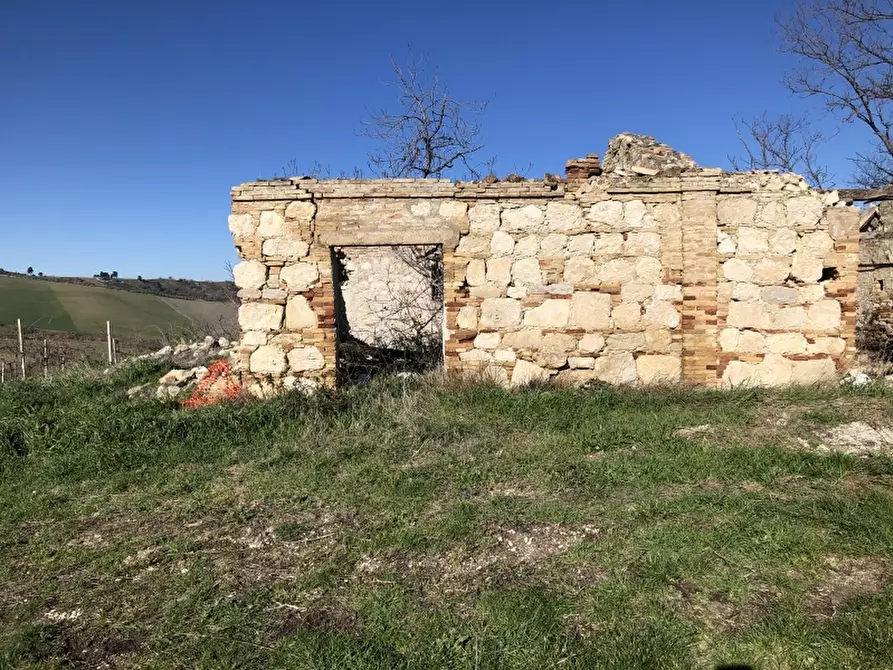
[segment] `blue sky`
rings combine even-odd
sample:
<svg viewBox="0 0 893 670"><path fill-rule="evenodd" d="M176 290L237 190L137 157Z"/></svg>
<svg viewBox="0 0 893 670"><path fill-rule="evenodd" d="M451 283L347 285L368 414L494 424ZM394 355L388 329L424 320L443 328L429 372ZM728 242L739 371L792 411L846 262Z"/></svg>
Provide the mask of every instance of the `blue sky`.
<svg viewBox="0 0 893 670"><path fill-rule="evenodd" d="M394 92L381 83L389 79L390 57L405 58L408 46L426 55L458 97L494 99L482 121L487 155L496 155L498 175L532 166L529 177L561 171L567 158L603 151L610 136L626 130L655 136L707 165L727 167L727 155L738 151L731 117L810 109L810 103L790 97L779 81L790 60L777 52L773 17L792 5L781 0L756 0L746 3L701 0L555 3L532 2L291 2L64 0L0 0L0 200L0 267L22 271L30 265L49 274L90 275L102 269L122 274L220 279L234 256L226 224L231 185L276 174L290 158L309 167L315 160L336 170L365 164L371 145L355 135L361 117L393 100ZM866 139L859 129L849 125L823 151L842 186L852 170L846 160ZM816 124L834 129L836 121L816 114Z"/></svg>

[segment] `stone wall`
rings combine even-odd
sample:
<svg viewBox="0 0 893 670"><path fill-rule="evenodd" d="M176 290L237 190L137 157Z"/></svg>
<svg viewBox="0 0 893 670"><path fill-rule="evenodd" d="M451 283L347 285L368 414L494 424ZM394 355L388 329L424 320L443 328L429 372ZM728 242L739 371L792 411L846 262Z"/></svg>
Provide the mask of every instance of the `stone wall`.
<svg viewBox="0 0 893 670"><path fill-rule="evenodd" d="M673 151L670 171L634 156L630 168L572 180L472 183L443 180L281 180L247 183L234 188L230 229L242 260L234 272L241 299L240 320L243 331L237 368L252 392L265 395L284 385L332 383L335 368L336 338L331 248L373 245L437 244L444 253L445 366L448 371L484 371L508 383L554 378L574 383L597 380L615 383L687 383L703 386L808 382L835 374L854 351L859 212L837 203L836 194L811 191L799 176L768 173L725 174L721 170L679 166L689 159Z"/></svg>
<svg viewBox="0 0 893 670"><path fill-rule="evenodd" d="M893 202L886 201L867 208L863 213L860 231L858 296L859 315L858 320L860 347L869 352L880 353L886 356L890 355L888 342L893 334Z"/></svg>

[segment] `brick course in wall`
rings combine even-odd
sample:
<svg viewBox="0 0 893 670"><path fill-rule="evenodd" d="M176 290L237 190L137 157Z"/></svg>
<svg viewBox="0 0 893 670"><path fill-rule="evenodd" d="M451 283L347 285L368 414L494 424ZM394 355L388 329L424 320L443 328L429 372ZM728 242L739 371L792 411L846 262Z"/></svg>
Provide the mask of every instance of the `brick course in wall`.
<svg viewBox="0 0 893 670"><path fill-rule="evenodd" d="M666 175L650 164L636 174L637 167L569 180L480 183L433 179L355 180L285 179L247 183L233 188L230 230L242 261L235 269L242 333L237 364L244 385L257 395L268 395L280 388L334 383L336 348L335 309L331 247L421 244L442 245L444 258L445 366L448 371L483 371L504 382L518 384L552 377L574 383L598 380L614 383L685 383L701 386L809 382L839 373L855 350L859 210L838 204L836 194L813 191L796 174L735 173L675 165Z"/></svg>

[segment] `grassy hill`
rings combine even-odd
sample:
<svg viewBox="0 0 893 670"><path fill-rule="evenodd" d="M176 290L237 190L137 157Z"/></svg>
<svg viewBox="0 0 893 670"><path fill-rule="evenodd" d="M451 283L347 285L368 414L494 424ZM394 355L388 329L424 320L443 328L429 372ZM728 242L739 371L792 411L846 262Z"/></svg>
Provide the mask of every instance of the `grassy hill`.
<svg viewBox="0 0 893 670"><path fill-rule="evenodd" d="M105 332L106 322L110 320L117 337L156 337L187 328L193 330L205 324L219 326L221 320L231 325L235 322L236 309L234 303L175 299L92 286L6 276L0 278L0 326L15 323L18 318L28 327L88 334Z"/></svg>

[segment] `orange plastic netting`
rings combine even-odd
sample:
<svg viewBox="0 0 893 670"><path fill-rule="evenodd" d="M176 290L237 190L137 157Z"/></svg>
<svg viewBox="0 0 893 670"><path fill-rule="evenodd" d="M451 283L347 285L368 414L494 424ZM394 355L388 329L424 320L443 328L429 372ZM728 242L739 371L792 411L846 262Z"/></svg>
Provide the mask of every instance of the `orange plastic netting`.
<svg viewBox="0 0 893 670"><path fill-rule="evenodd" d="M242 389L231 377L231 371L228 360L220 359L208 366L208 374L198 382L190 398L181 402L181 407L192 408L210 405L226 400L232 400L241 395Z"/></svg>

